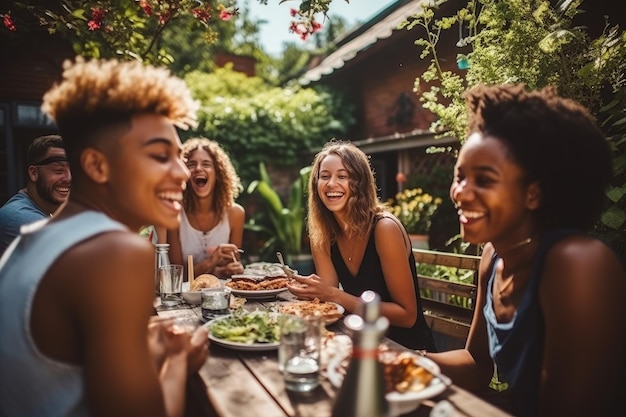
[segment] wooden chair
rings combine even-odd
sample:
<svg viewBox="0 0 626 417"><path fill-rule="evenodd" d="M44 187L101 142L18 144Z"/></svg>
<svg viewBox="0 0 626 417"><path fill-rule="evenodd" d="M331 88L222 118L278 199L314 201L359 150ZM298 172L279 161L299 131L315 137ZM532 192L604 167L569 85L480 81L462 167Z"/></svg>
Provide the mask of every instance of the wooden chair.
<svg viewBox="0 0 626 417"><path fill-rule="evenodd" d="M480 260L479 256L440 252L421 249L413 249L416 264L427 264L451 267L473 271L473 279L471 284L456 282L424 275L418 274L419 285L421 290L423 308L426 319L432 331L456 339L459 345L463 345L467 338L472 317L476 298L478 269Z"/></svg>

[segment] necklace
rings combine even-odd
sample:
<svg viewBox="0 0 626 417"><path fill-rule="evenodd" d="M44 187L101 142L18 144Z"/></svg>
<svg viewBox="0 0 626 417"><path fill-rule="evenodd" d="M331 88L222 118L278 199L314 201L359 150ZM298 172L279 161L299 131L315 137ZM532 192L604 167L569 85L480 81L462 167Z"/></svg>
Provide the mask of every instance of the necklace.
<svg viewBox="0 0 626 417"><path fill-rule="evenodd" d="M511 252L514 250L531 243L533 239L529 237L513 245L509 248L505 250L502 254L504 254ZM501 288L498 281L496 281L498 288L498 292L501 297L503 293L509 286L513 281L515 275L513 272L510 277ZM515 272L521 268L517 268ZM500 259L501 258L501 254L499 254Z"/></svg>
<svg viewBox="0 0 626 417"><path fill-rule="evenodd" d="M526 245L532 242L532 237L528 237L530 238L523 239L522 241L518 242L505 250L505 251L498 253L498 254L501 258L503 254L506 254L513 251L514 250Z"/></svg>
<svg viewBox="0 0 626 417"><path fill-rule="evenodd" d="M501 298L503 293L513 281L514 275L511 275L511 276L505 284L501 288L499 282L495 281L498 285L498 294L499 294Z"/></svg>
<svg viewBox="0 0 626 417"><path fill-rule="evenodd" d="M356 242L357 238L353 239L352 246L348 257L348 261L352 262L352 258L355 247Z"/></svg>

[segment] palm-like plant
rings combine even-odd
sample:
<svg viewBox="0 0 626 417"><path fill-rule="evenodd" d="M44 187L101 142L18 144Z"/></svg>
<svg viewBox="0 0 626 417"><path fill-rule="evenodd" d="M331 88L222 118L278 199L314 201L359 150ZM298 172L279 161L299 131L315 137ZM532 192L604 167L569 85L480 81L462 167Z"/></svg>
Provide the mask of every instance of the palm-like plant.
<svg viewBox="0 0 626 417"><path fill-rule="evenodd" d="M260 170L260 179L252 182L247 190L250 195L256 191L261 196L265 204L266 211L262 212L259 216L253 218L244 226L248 230L263 233L269 237L260 251L261 258L268 259L277 250L284 252L289 264L291 256L300 254L302 250L302 238L304 229L306 209L304 202L304 196L311 170L310 165L299 170L299 176L292 184L289 191L289 197L286 207L280 196L274 189L264 163L262 161L259 166Z"/></svg>

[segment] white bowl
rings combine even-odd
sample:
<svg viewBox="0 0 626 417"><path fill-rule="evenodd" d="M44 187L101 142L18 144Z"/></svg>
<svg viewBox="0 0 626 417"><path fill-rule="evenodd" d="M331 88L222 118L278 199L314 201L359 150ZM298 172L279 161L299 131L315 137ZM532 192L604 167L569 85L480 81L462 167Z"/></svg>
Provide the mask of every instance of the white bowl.
<svg viewBox="0 0 626 417"><path fill-rule="evenodd" d="M189 282L184 282L183 284L183 288L182 297L185 302L192 305L200 305L201 303L201 292L199 291L189 291Z"/></svg>

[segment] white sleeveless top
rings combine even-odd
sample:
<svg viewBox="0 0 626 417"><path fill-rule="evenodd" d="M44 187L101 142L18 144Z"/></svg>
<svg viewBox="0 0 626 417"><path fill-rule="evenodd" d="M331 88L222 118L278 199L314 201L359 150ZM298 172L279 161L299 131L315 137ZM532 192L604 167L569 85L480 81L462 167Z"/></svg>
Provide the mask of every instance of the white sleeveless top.
<svg viewBox="0 0 626 417"><path fill-rule="evenodd" d="M187 259L188 255L193 255L194 263L202 261L209 258L208 250L213 248L220 244L230 242L230 233L231 229L227 212L214 228L207 232L203 232L196 229L191 226L184 210L181 213L181 221L179 233L181 244L183 259Z"/></svg>
<svg viewBox="0 0 626 417"><path fill-rule="evenodd" d="M111 219L101 212L88 211L48 225L47 219L30 227L14 240L0 260L0 357L0 415L25 417L36 416L54 416L65 417L88 416L84 395L83 368L55 360L39 351L33 340L30 329L32 302L41 279L52 264L70 248L91 237L105 232L128 229L123 225Z"/></svg>

